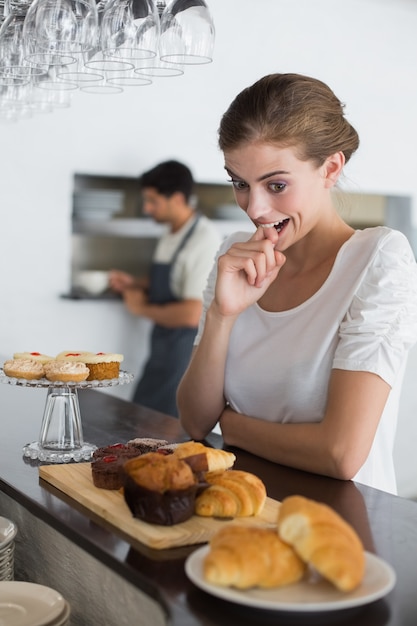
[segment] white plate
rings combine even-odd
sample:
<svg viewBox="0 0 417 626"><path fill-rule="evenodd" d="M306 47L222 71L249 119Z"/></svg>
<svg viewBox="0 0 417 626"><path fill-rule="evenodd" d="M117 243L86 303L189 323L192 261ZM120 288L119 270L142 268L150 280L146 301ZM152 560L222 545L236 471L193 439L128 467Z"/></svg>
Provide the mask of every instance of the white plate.
<svg viewBox="0 0 417 626"><path fill-rule="evenodd" d="M14 581L2 581L0 584L0 624L7 624L7 626L45 626L49 624L54 624L58 617L62 615L66 608L67 603L60 593L51 588L39 584Z"/></svg>
<svg viewBox="0 0 417 626"><path fill-rule="evenodd" d="M332 611L356 607L370 603L386 595L394 587L396 579L395 573L391 566L378 557L366 551L366 566L364 579L361 585L355 590L349 593L342 592L326 581L317 577L314 582L305 580L283 587L270 590L265 590L254 588L247 590L240 590L229 587L223 587L211 584L204 579L202 565L205 557L209 550L209 546L203 546L192 553L187 559L185 566L186 573L189 578L196 586L210 594L228 601L257 608L272 610L296 612L315 612Z"/></svg>

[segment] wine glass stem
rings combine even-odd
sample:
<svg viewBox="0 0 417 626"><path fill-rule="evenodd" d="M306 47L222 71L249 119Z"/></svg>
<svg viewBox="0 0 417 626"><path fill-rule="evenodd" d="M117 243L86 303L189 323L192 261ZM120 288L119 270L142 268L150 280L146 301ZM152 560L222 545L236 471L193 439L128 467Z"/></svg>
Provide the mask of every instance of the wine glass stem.
<svg viewBox="0 0 417 626"><path fill-rule="evenodd" d="M77 392L77 388L61 387L51 387L48 391L40 433L40 446L45 449L61 451L77 450L83 447L83 437L80 411Z"/></svg>

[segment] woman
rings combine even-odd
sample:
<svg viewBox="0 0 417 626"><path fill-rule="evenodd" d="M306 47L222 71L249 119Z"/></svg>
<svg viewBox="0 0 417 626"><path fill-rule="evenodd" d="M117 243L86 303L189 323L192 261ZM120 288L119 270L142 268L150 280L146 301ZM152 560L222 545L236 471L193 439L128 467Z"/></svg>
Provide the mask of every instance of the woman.
<svg viewBox="0 0 417 626"><path fill-rule="evenodd" d="M333 205L331 194L346 164L359 145L357 133L344 116L342 103L322 81L295 74L275 74L263 78L237 96L220 122L219 141L238 205L247 213L256 228L254 234L236 233L224 243L206 289L204 311L191 362L179 386L177 400L183 426L193 439L203 439L219 421L225 443L244 449L275 462L340 479L352 479L393 493L397 492L392 455L400 392L408 351L417 339L417 267L406 236L385 226L355 231L341 219Z"/></svg>

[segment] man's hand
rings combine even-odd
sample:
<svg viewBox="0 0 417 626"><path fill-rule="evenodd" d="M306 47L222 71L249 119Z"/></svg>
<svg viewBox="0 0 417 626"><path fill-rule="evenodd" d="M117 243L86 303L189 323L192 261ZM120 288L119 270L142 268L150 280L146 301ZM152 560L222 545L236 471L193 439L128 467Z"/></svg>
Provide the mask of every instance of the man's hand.
<svg viewBox="0 0 417 626"><path fill-rule="evenodd" d="M143 315L144 309L148 302L148 297L146 293L143 289L134 287L123 290L123 297L127 310L131 313L135 315Z"/></svg>
<svg viewBox="0 0 417 626"><path fill-rule="evenodd" d="M112 289L117 292L122 293L127 289L131 288L135 285L136 281L135 277L125 272L118 270L113 270L109 272L109 284Z"/></svg>

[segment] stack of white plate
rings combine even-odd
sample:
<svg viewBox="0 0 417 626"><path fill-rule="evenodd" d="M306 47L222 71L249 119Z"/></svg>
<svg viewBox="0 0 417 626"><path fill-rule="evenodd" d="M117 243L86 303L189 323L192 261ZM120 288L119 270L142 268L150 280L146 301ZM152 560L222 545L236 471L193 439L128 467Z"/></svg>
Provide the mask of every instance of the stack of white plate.
<svg viewBox="0 0 417 626"><path fill-rule="evenodd" d="M0 624L10 626L68 626L71 611L69 603L54 589L39 584L14 581L2 581L0 585Z"/></svg>
<svg viewBox="0 0 417 626"><path fill-rule="evenodd" d="M73 193L73 208L74 216L79 219L97 219L102 220L109 219L115 214L123 211L124 196L124 192L116 190L81 190Z"/></svg>
<svg viewBox="0 0 417 626"><path fill-rule="evenodd" d="M15 524L6 518L0 516L0 581L12 581L14 577L14 538L16 535L17 529Z"/></svg>

